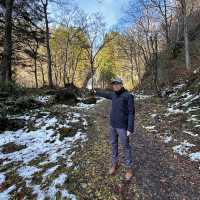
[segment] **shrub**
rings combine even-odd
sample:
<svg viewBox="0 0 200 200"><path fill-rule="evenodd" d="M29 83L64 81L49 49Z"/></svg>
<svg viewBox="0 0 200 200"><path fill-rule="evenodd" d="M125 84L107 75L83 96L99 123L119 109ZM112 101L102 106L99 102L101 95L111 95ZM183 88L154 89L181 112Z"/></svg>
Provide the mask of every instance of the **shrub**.
<svg viewBox="0 0 200 200"><path fill-rule="evenodd" d="M25 93L25 89L17 84L13 81L7 81L5 82L0 82L0 96L2 97L6 97L14 95L19 96Z"/></svg>

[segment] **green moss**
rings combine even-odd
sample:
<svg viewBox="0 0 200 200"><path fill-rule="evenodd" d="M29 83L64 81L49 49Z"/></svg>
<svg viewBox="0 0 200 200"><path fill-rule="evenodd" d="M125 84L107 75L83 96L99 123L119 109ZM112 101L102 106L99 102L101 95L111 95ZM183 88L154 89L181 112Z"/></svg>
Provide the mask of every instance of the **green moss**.
<svg viewBox="0 0 200 200"><path fill-rule="evenodd" d="M35 128L35 123L33 121L29 121L27 125L27 128L28 132L37 130L36 126Z"/></svg>
<svg viewBox="0 0 200 200"><path fill-rule="evenodd" d="M66 137L70 137L75 135L76 133L76 131L71 127L65 127L58 129L58 133L60 134L60 140L62 140Z"/></svg>

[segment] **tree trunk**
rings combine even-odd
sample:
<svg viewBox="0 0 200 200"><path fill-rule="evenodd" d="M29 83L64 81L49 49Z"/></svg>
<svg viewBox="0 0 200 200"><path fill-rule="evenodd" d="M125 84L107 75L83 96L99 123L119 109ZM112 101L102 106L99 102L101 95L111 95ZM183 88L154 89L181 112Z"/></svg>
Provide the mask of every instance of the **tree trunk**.
<svg viewBox="0 0 200 200"><path fill-rule="evenodd" d="M11 67L12 57L12 15L14 0L7 0L5 1L6 7L5 20L5 28L4 45L3 57L2 62L0 68L1 75L0 77L2 81L11 81L12 79L12 71Z"/></svg>
<svg viewBox="0 0 200 200"><path fill-rule="evenodd" d="M55 63L53 59L52 62L52 70L54 77L55 83L54 81L54 86L57 86L58 81L58 77L57 68L56 61Z"/></svg>
<svg viewBox="0 0 200 200"><path fill-rule="evenodd" d="M136 68L138 79L139 84L138 82L139 86L141 85L141 71L138 59L140 58L138 56L135 52L134 56L134 60Z"/></svg>
<svg viewBox="0 0 200 200"><path fill-rule="evenodd" d="M35 69L34 72L35 78L36 88L38 88L38 84L37 71L37 57L35 55L34 60L34 65Z"/></svg>
<svg viewBox="0 0 200 200"><path fill-rule="evenodd" d="M92 60L91 65L91 72L92 78L91 76L92 80L92 90L94 87L94 62Z"/></svg>
<svg viewBox="0 0 200 200"><path fill-rule="evenodd" d="M179 0L179 1L181 5L182 14L183 18L184 30L184 38L185 54L185 62L186 68L189 72L191 69L191 64L189 50L189 44L188 29L188 24L187 19L188 13L187 8L187 4L186 0Z"/></svg>
<svg viewBox="0 0 200 200"><path fill-rule="evenodd" d="M66 78L67 74L67 69L66 71L67 67L67 62L64 63L63 72L63 83L64 87L66 84L66 80L67 76Z"/></svg>
<svg viewBox="0 0 200 200"><path fill-rule="evenodd" d="M85 81L84 79L82 87L85 88L86 88L89 80L90 80L91 76L92 76L91 71L89 71L86 76Z"/></svg>
<svg viewBox="0 0 200 200"><path fill-rule="evenodd" d="M78 53L77 57L76 58L75 65L73 70L72 79L72 83L74 83L76 73L78 65L79 60L81 53L82 52Z"/></svg>
<svg viewBox="0 0 200 200"><path fill-rule="evenodd" d="M43 68L41 65L41 70L42 76L43 86L45 86L45 81Z"/></svg>
<svg viewBox="0 0 200 200"><path fill-rule="evenodd" d="M34 51L34 65L35 69L34 70L35 78L36 88L38 88L38 74L37 71L38 73L37 66L37 62L38 54L38 50L39 46L37 38L36 39L36 49Z"/></svg>
<svg viewBox="0 0 200 200"><path fill-rule="evenodd" d="M41 60L40 63L40 67L42 76L43 88L45 85L45 79L44 72Z"/></svg>
<svg viewBox="0 0 200 200"><path fill-rule="evenodd" d="M160 95L160 91L158 83L158 42L157 33L155 36L155 61L154 74L155 78L154 76L154 82L157 94Z"/></svg>
<svg viewBox="0 0 200 200"><path fill-rule="evenodd" d="M156 33L153 40L152 36L150 39L153 53L153 72L152 70L153 74L153 81L155 90L159 97L160 95L160 91L158 81L158 40L157 33Z"/></svg>
<svg viewBox="0 0 200 200"><path fill-rule="evenodd" d="M48 1L49 0L46 0L46 2L47 3L43 4L44 10L45 19L46 35L46 44L47 52L48 68L48 75L49 87L51 87L52 89L53 85L52 72L52 68L51 53L49 41L50 40L49 33L48 15L47 11Z"/></svg>
<svg viewBox="0 0 200 200"><path fill-rule="evenodd" d="M134 77L133 79L134 75L134 70L133 57L132 52L130 57L131 63L131 76L132 88L134 88Z"/></svg>
<svg viewBox="0 0 200 200"><path fill-rule="evenodd" d="M166 36L166 42L169 49L170 44L169 31L169 25L167 13L167 2L168 1L164 0L164 11L165 25L165 36L166 34L165 38Z"/></svg>
<svg viewBox="0 0 200 200"><path fill-rule="evenodd" d="M67 68L68 56L68 52L69 40L68 40L66 45L67 45L65 52L64 58L65 56L65 62L63 68L63 83L65 87L66 83L67 73Z"/></svg>
<svg viewBox="0 0 200 200"><path fill-rule="evenodd" d="M188 31L187 16L188 15L184 15L184 35L185 51L185 60L186 68L189 72L191 69L190 55L189 52L189 42Z"/></svg>
<svg viewBox="0 0 200 200"><path fill-rule="evenodd" d="M92 80L91 78L92 84L92 90L94 87L94 68L95 56L93 56L93 52L91 47L90 54L90 60L91 72L91 76Z"/></svg>

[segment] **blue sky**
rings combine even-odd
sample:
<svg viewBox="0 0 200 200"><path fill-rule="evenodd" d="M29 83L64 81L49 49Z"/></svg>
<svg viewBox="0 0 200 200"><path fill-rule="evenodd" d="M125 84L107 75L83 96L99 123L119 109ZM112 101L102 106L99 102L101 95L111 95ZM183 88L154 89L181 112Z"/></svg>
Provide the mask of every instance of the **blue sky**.
<svg viewBox="0 0 200 200"><path fill-rule="evenodd" d="M92 13L99 12L103 14L105 21L109 28L117 24L119 19L123 16L123 9L121 8L125 7L128 1L129 0L75 0L76 3L77 1L78 6L87 13Z"/></svg>

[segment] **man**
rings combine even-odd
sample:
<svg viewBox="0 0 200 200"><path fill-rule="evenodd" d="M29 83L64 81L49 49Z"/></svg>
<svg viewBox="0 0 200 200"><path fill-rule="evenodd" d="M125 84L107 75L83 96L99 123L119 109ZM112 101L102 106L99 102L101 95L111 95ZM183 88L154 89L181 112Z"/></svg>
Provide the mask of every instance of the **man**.
<svg viewBox="0 0 200 200"><path fill-rule="evenodd" d="M114 175L119 165L118 158L118 135L119 137L123 147L123 151L125 159L125 164L128 169L125 175L125 180L129 180L131 179L133 175L132 168L133 163L132 159L131 148L129 141L129 137L134 131L134 122L135 114L134 99L133 95L128 92L123 86L123 82L120 78L116 78L111 80L113 92L94 91L97 97L98 96L103 97L112 100L112 108L110 114L110 125L111 125L109 133L109 141L112 146L112 166L109 172L110 175Z"/></svg>

